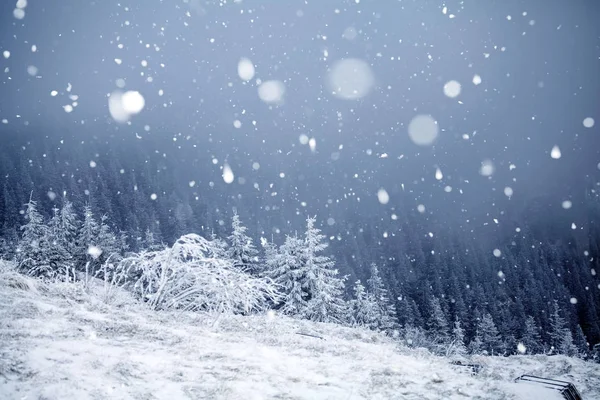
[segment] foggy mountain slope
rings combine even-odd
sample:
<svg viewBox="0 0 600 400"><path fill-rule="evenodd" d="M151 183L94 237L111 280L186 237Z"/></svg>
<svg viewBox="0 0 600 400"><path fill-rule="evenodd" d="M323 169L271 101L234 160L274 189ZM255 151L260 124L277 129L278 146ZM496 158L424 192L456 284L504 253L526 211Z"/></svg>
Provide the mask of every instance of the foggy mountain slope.
<svg viewBox="0 0 600 400"><path fill-rule="evenodd" d="M485 366L479 375L471 376L467 370L449 364L449 359L432 355L423 350L411 350L380 334L364 330L291 319L280 316L223 316L216 320L214 315L171 312L151 312L136 303L124 292L119 292L110 306L102 301L102 283L93 284L88 295L80 284L47 284L4 270L0 276L0 395L4 399L39 399L56 400L68 398L87 399L263 399L278 398L311 399L463 399L508 399L521 389L511 381L518 375L526 373L573 381L586 399L600 396L600 378L594 364L562 356L481 357L473 361ZM297 333L321 336L322 340Z"/></svg>

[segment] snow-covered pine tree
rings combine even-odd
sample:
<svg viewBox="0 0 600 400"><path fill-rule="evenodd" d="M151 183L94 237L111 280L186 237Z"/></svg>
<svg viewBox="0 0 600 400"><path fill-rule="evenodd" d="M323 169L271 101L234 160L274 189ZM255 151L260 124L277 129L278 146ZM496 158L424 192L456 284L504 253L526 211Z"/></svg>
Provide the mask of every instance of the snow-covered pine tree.
<svg viewBox="0 0 600 400"><path fill-rule="evenodd" d="M453 325L451 342L446 355L450 355L460 357L466 357L467 353L467 349L465 343L465 332L459 319L456 318Z"/></svg>
<svg viewBox="0 0 600 400"><path fill-rule="evenodd" d="M308 294L307 301L307 308L304 313L305 318L315 321L343 323L347 312L347 306L342 297L344 288L344 278L338 278L338 272L334 267L334 260L327 256L319 254L329 246L324 241L325 237L315 225L316 219L308 217L307 222L307 229L305 235L303 252L301 257L305 280L302 286Z"/></svg>
<svg viewBox="0 0 600 400"><path fill-rule="evenodd" d="M47 261L46 254L48 250L48 240L50 236L49 228L44 222L42 215L37 211L37 202L30 197L30 199L26 206L25 217L27 222L21 226L22 236L18 247L17 260L17 264L20 270L34 276L53 277L54 272Z"/></svg>
<svg viewBox="0 0 600 400"><path fill-rule="evenodd" d="M46 258L47 256L48 263L53 270L55 274L61 277L66 281L71 281L75 280L74 265L74 261L71 252L67 249L73 244L67 240L62 224L61 211L56 206L53 210L53 216L50 220L48 225L49 229L48 233L49 237L45 241L47 244Z"/></svg>
<svg viewBox="0 0 600 400"><path fill-rule="evenodd" d="M521 342L525 347L526 354L538 354L542 352L543 348L542 344L542 340L539 328L536 324L535 319L531 316L527 316L525 323L525 327L521 338Z"/></svg>
<svg viewBox="0 0 600 400"><path fill-rule="evenodd" d="M117 262L121 255L121 244L120 240L112 230L108 224L108 216L103 215L100 221L100 225L98 230L97 245L102 252L99 261L102 263L110 258Z"/></svg>
<svg viewBox="0 0 600 400"><path fill-rule="evenodd" d="M433 296L430 301L430 317L428 323L429 334L433 343L440 346L446 346L449 342L449 325L440 303L439 299Z"/></svg>
<svg viewBox="0 0 600 400"><path fill-rule="evenodd" d="M366 291L360 280L357 280L353 288L354 295L354 299L351 300L349 304L350 310L350 323L354 326L359 326L366 327L370 329L378 329L380 324L381 313L377 302L374 296Z"/></svg>
<svg viewBox="0 0 600 400"><path fill-rule="evenodd" d="M578 350L580 355L584 357L589 356L589 345L580 324L578 324L574 338L574 343Z"/></svg>
<svg viewBox="0 0 600 400"><path fill-rule="evenodd" d="M557 300L554 300L553 305L553 311L550 317L550 338L551 352L555 354L564 354L563 351L567 352L571 352L573 344L573 338L565 320L562 316L561 310Z"/></svg>
<svg viewBox="0 0 600 400"><path fill-rule="evenodd" d="M265 263L267 270L264 275L273 279L276 284L280 286L283 293L279 308L281 312L293 316L301 316L307 307L307 293L303 286L306 271L303 267L301 258L304 244L302 240L296 237L286 236L284 244L280 246L279 251L275 251L274 247L270 249L266 250L266 256Z"/></svg>
<svg viewBox="0 0 600 400"><path fill-rule="evenodd" d="M77 235L77 243L76 258L77 262L76 266L79 270L84 271L86 270L86 264L88 272L93 270L97 263L98 253L99 248L98 239L100 228L94 216L90 206L86 205L84 208L84 219Z"/></svg>
<svg viewBox="0 0 600 400"><path fill-rule="evenodd" d="M80 225L79 219L74 209L73 205L69 200L65 199L60 210L60 233L61 239L64 243L65 248L71 256L71 258L76 258L76 243Z"/></svg>
<svg viewBox="0 0 600 400"><path fill-rule="evenodd" d="M477 325L477 332L473 341L472 352L477 353L484 352L490 355L498 355L504 353L503 344L498 330L490 314L485 312Z"/></svg>
<svg viewBox="0 0 600 400"><path fill-rule="evenodd" d="M258 269L258 251L254 245L252 239L246 233L247 229L241 222L238 214L234 213L232 220L232 234L228 237L229 245L227 252L228 258L232 260L234 266L244 271L257 275L261 272Z"/></svg>
<svg viewBox="0 0 600 400"><path fill-rule="evenodd" d="M158 239L156 234L148 228L144 231L144 236L142 240L141 249L148 251L153 251L160 250L164 248L164 246L160 244L160 240Z"/></svg>
<svg viewBox="0 0 600 400"><path fill-rule="evenodd" d="M573 337L571 330L567 328L563 332L563 337L560 342L558 350L559 353L570 357L575 357L579 355L578 349L574 342Z"/></svg>
<svg viewBox="0 0 600 400"><path fill-rule="evenodd" d="M397 325L397 321L396 310L394 305L389 298L387 289L386 289L376 264L372 262L370 271L371 273L370 277L367 281L367 290L373 297L377 303L379 315L377 328L386 331L394 329Z"/></svg>

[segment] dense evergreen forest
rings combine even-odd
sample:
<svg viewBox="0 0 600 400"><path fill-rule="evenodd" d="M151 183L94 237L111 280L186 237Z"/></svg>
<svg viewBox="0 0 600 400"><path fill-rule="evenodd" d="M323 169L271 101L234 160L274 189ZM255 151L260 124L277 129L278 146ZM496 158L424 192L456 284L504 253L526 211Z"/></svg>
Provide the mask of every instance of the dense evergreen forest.
<svg viewBox="0 0 600 400"><path fill-rule="evenodd" d="M357 302L380 289L386 292L386 315L393 315L392 320L371 325L375 328L396 328L410 344L433 346L459 343L473 352L485 351L496 354L517 353L516 343L523 343L530 353L551 353L584 354L600 340L600 229L600 199L598 187L590 184L580 196L585 199L579 209L588 223L585 229L559 229L547 210L534 203L510 211L512 219L519 222L517 229L499 231L492 242L477 230L455 225L450 229L434 218L418 219L420 211L399 205L391 217L348 207L333 220L326 204L316 209L298 207L288 200L294 197L295 183L282 184L276 194L279 203L273 202L273 190L258 188L250 182L239 182L234 194L229 187L223 188L220 170L215 172L210 156L196 158L168 155L161 151L146 151L114 136L107 140L28 136L3 131L4 139L0 151L0 197L1 253L4 258L24 261L19 253L26 251L28 230L21 227L31 222L32 203L36 205L41 223L52 229L67 223L69 229L59 229L67 247L47 251L58 260L81 257L72 264L81 270L89 258L85 248L84 234L110 237L110 244L121 257L170 245L183 235L193 233L234 246L232 232L239 231L241 220L256 249L253 258L257 270L265 271L273 262L274 256L306 243L291 240L304 235L306 219L316 214L316 223L327 236L329 246L325 252L333 262L328 268L338 268L341 278L347 275L344 298ZM369 282L366 288L356 281Z"/></svg>

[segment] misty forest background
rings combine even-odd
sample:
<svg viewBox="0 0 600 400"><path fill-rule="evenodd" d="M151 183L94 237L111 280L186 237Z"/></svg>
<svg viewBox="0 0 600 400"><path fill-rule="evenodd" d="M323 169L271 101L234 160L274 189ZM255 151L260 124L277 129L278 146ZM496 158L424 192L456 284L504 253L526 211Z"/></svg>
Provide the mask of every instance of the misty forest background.
<svg viewBox="0 0 600 400"><path fill-rule="evenodd" d="M397 190L392 194L397 204L391 217L388 210L370 205L377 204L377 199L349 202L342 208L331 207L332 202L308 206L297 199L302 187L323 184L316 180L308 181L302 173L260 186L252 181L237 181L236 185L223 185L221 173L209 155L185 150L196 147L183 135L174 136L187 143L183 149L177 141L164 141L148 136L155 146L139 146L136 139L86 137L70 134L42 136L30 129L4 129L0 157L0 255L6 259L19 259L19 252L26 247L22 240L27 204L32 199L47 223L68 202L72 202L81 229L84 208L91 212L104 235L109 231L116 238L121 256L168 245L186 233L197 233L207 238L226 240L231 233L231 220L234 212L238 214L255 246L261 251L258 264L268 262L260 238L281 246L287 235L302 237L306 228L306 218L315 216L330 245L324 253L332 258L341 276L348 275L344 296L349 301L357 296L355 281L370 282L373 263L377 266L393 312L393 321L384 328L394 327L416 345L446 344L457 339L473 352L484 348L493 354L515 354L518 342L526 344L528 353L560 353L586 355L593 345L600 342L600 280L595 271L600 271L600 199L597 189L590 180L578 206L580 217L588 222L584 229L576 229L563 217L550 215L539 198L531 197L525 202L515 202L504 207L506 217L514 222L495 225L493 232L467 224L445 223L428 210L416 209L414 195ZM74 252L77 245L75 232L71 239Z"/></svg>

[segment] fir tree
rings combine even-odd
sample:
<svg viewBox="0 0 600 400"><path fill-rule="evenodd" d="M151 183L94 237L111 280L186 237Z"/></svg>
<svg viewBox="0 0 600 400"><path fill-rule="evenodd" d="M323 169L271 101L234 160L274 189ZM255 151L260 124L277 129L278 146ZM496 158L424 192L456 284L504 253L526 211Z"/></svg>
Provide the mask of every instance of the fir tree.
<svg viewBox="0 0 600 400"><path fill-rule="evenodd" d="M258 267L258 251L254 245L252 240L246 233L247 229L241 222L238 214L234 213L232 220L232 233L228 238L230 246L227 251L228 258L232 260L234 266L245 272L256 274L259 274Z"/></svg>
<svg viewBox="0 0 600 400"><path fill-rule="evenodd" d="M352 325L366 327L374 330L380 328L381 320L381 313L377 302L374 296L366 291L360 280L357 280L353 288L354 298L350 303L351 315L351 321Z"/></svg>
<svg viewBox="0 0 600 400"><path fill-rule="evenodd" d="M377 321L378 328L382 330L389 330L394 328L397 324L396 320L397 320L395 305L389 299L387 290L380 275L379 270L376 264L372 262L371 267L371 273L370 277L367 281L368 292L374 299L377 305L377 310L378 314Z"/></svg>
<svg viewBox="0 0 600 400"><path fill-rule="evenodd" d="M100 254L97 252L101 251L98 244L98 238L100 227L95 219L90 206L86 205L84 208L84 219L77 236L77 250L76 254L77 264L77 269L82 270L93 271L97 263L97 259Z"/></svg>
<svg viewBox="0 0 600 400"><path fill-rule="evenodd" d="M473 341L473 352L476 353L483 352L490 355L495 355L502 354L504 350L501 338L498 330L490 314L486 312L482 316L477 326L477 332L474 340Z"/></svg>
<svg viewBox="0 0 600 400"><path fill-rule="evenodd" d="M449 343L449 328L448 323L439 301L435 296L430 301L430 308L431 312L428 326L430 335L434 343L443 345Z"/></svg>
<svg viewBox="0 0 600 400"><path fill-rule="evenodd" d="M552 353L556 353L571 352L571 347L573 344L573 340L572 335L567 326L565 319L562 317L560 308L557 300L554 300L553 305L553 311L550 317L550 333L549 331L551 349Z"/></svg>
<svg viewBox="0 0 600 400"><path fill-rule="evenodd" d="M581 327L578 323L574 339L575 346L577 347L579 354L583 356L583 357L587 357L589 354L589 345Z"/></svg>
<svg viewBox="0 0 600 400"><path fill-rule="evenodd" d="M25 272L35 276L52 277L54 272L47 261L46 254L49 249L48 239L50 238L50 232L48 226L44 224L43 218L37 209L37 202L31 198L26 206L25 218L27 222L21 226L22 237L19 245L17 261L20 269Z"/></svg>
<svg viewBox="0 0 600 400"><path fill-rule="evenodd" d="M305 271L304 275L305 279L302 286L307 291L307 307L303 315L308 319L321 322L343 322L344 317L347 313L346 305L342 298L344 287L344 279L337 276L339 272L334 268L334 262L331 258L319 254L327 248L328 244L322 241L326 238L315 225L315 218L308 218L302 255L302 267Z"/></svg>
<svg viewBox="0 0 600 400"><path fill-rule="evenodd" d="M458 318L455 318L454 325L452 330L451 349L450 354L460 357L465 357L467 354L467 349L465 343L465 332Z"/></svg>
<svg viewBox="0 0 600 400"><path fill-rule="evenodd" d="M306 271L302 268L301 259L304 242L296 237L287 236L283 245L276 252L272 246L268 251L265 263L267 268L266 275L274 280L274 282L282 288L283 296L279 307L282 313L294 316L301 316L308 306L307 299L308 295L303 286Z"/></svg>
<svg viewBox="0 0 600 400"><path fill-rule="evenodd" d="M541 353L543 349L542 344L542 340L539 328L538 327L535 322L535 319L531 316L527 316L525 323L525 327L521 339L521 343L525 346L525 350L527 354L537 354Z"/></svg>

